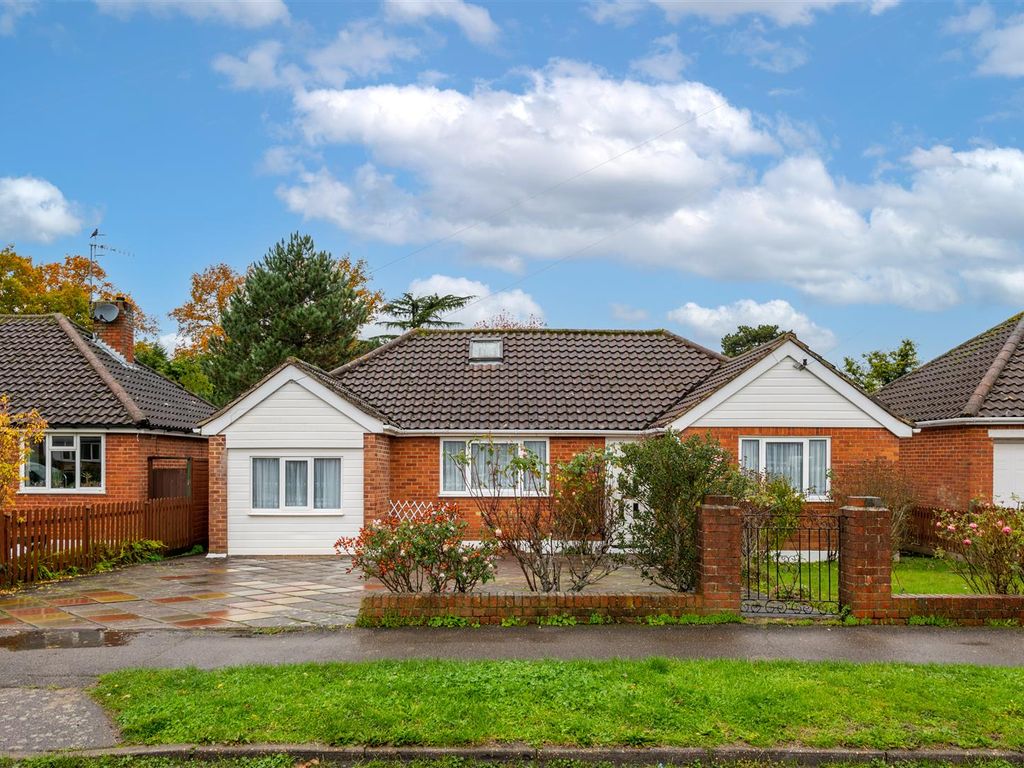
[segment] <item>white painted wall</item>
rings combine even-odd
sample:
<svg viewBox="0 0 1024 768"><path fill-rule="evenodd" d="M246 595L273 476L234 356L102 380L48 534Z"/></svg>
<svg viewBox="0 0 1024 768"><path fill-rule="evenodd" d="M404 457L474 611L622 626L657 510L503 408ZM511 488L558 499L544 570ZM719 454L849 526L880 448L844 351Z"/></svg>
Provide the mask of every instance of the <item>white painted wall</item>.
<svg viewBox="0 0 1024 768"><path fill-rule="evenodd" d="M993 500L998 503L1015 506L1024 498L1024 441L1012 441L994 440L993 445Z"/></svg>
<svg viewBox="0 0 1024 768"><path fill-rule="evenodd" d="M841 427L878 428L880 423L808 369L798 369L797 360L787 356L770 367L759 376L697 420L693 427L786 427ZM812 361L811 365L820 365Z"/></svg>
<svg viewBox="0 0 1024 768"><path fill-rule="evenodd" d="M356 535L363 522L363 427L296 382L288 382L224 429L228 456L228 555L305 554L334 554L333 545L338 537ZM251 509L251 460L253 456L342 457L342 513L268 511Z"/></svg>

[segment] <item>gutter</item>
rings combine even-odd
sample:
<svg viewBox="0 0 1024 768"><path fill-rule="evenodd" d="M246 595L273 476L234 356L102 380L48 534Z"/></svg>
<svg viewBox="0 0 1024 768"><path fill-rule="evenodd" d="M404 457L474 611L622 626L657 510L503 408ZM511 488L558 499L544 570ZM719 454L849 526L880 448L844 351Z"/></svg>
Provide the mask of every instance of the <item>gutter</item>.
<svg viewBox="0 0 1024 768"><path fill-rule="evenodd" d="M919 428L954 426L977 426L1024 425L1024 417L956 417L927 421L920 421L916 422L916 427Z"/></svg>

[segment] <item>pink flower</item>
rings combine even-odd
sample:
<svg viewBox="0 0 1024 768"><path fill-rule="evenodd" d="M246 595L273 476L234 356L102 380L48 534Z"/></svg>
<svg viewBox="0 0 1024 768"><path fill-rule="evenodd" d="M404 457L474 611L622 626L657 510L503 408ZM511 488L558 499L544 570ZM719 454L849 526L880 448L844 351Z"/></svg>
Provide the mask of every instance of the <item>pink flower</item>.
<svg viewBox="0 0 1024 768"><path fill-rule="evenodd" d="M936 527L939 528L940 528L944 525L943 524L941 521L937 521L936 523Z"/></svg>
<svg viewBox="0 0 1024 768"><path fill-rule="evenodd" d="M947 525L947 530L953 533L956 529L955 525L951 524Z"/></svg>
<svg viewBox="0 0 1024 768"><path fill-rule="evenodd" d="M970 538L965 538L962 543L966 546L970 546L972 542Z"/></svg>
<svg viewBox="0 0 1024 768"><path fill-rule="evenodd" d="M969 528L973 530L977 530L978 526L977 523L972 522L969 524Z"/></svg>
<svg viewBox="0 0 1024 768"><path fill-rule="evenodd" d="M1011 534L1012 530L1010 526L1005 526L1001 529L1004 534Z"/></svg>
<svg viewBox="0 0 1024 768"><path fill-rule="evenodd" d="M999 520L996 524L998 526L1004 526L1004 522L1003 520Z"/></svg>

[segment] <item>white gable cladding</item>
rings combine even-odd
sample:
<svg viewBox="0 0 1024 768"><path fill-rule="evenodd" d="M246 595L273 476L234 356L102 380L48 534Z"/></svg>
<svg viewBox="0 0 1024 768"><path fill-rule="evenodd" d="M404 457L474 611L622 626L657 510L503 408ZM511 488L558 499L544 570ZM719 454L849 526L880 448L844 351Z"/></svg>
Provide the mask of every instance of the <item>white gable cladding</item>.
<svg viewBox="0 0 1024 768"><path fill-rule="evenodd" d="M718 426L731 427L754 426L787 426L812 427L823 426L877 428L881 424L860 408L805 368L801 369L799 361L787 356L719 404L695 422L694 426Z"/></svg>
<svg viewBox="0 0 1024 768"><path fill-rule="evenodd" d="M900 437L909 437L914 433L912 428L892 415L828 366L810 355L796 343L788 341L675 420L670 427L680 430L690 427L831 427L873 428L882 427Z"/></svg>
<svg viewBox="0 0 1024 768"><path fill-rule="evenodd" d="M356 535L363 522L363 435L366 430L351 417L295 380L288 380L222 429L227 447L228 555L287 554L333 554L333 544L338 537ZM342 513L253 510L251 505L252 461L253 456L282 457L337 457L342 459Z"/></svg>

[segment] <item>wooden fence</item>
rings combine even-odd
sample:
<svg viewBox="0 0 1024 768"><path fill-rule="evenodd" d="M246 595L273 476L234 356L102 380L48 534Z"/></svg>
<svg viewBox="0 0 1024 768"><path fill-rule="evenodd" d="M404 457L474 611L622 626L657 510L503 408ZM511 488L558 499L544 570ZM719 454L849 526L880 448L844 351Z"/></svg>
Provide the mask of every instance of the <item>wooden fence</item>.
<svg viewBox="0 0 1024 768"><path fill-rule="evenodd" d="M185 550L198 543L194 518L204 511L188 497L138 501L112 502L92 505L62 506L20 510L0 515L0 584L9 585L32 582L72 567L87 570L121 545L142 540L160 541L168 552Z"/></svg>

